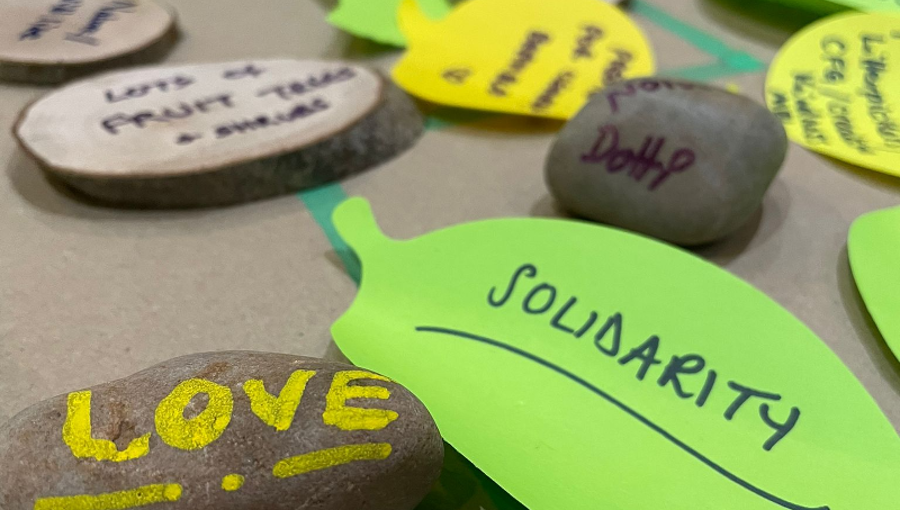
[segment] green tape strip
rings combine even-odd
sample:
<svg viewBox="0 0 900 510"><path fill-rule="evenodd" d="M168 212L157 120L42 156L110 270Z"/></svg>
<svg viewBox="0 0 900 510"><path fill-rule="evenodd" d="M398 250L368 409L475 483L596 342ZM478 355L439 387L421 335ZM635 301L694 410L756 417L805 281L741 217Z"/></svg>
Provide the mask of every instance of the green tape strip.
<svg viewBox="0 0 900 510"><path fill-rule="evenodd" d="M766 64L747 52L733 49L712 35L676 18L659 8L643 0L632 0L631 11L646 18L651 22L719 60L719 64L725 67L721 70L717 69L714 78L740 73L759 71L766 68ZM704 72L697 71L701 66L678 70L661 72L663 74L688 78L692 72L696 72L698 76L705 76ZM701 67L711 69L714 65Z"/></svg>
<svg viewBox="0 0 900 510"><path fill-rule="evenodd" d="M631 12L642 16L661 28L670 32L708 54L720 59L724 58L734 50L713 36L674 17L657 7L643 0L633 0L630 8Z"/></svg>
<svg viewBox="0 0 900 510"><path fill-rule="evenodd" d="M663 76L686 79L696 81L711 81L716 79L734 75L738 72L734 68L723 63L715 63L713 64L667 70L660 73Z"/></svg>
<svg viewBox="0 0 900 510"><path fill-rule="evenodd" d="M338 233L332 221L332 213L337 206L348 197L339 183L334 183L298 193L298 198L302 200L324 233L342 262L349 276L359 285L361 277L361 265L359 259Z"/></svg>
<svg viewBox="0 0 900 510"><path fill-rule="evenodd" d="M438 130L460 124L466 124L473 123L493 117L498 115L492 112L459 108L451 107L441 107L426 117L425 126L426 130Z"/></svg>

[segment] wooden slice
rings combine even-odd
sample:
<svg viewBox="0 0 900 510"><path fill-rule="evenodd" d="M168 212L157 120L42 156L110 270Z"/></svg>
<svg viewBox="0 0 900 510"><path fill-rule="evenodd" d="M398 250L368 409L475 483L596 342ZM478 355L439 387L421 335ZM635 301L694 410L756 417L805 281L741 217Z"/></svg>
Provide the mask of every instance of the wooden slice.
<svg viewBox="0 0 900 510"><path fill-rule="evenodd" d="M177 41L177 26L173 11L150 0L0 0L0 80L36 83L57 83L88 74L112 68L147 63L162 57Z"/></svg>
<svg viewBox="0 0 900 510"><path fill-rule="evenodd" d="M37 101L23 112L14 130L21 145L49 173L91 197L116 204L147 207L185 207L227 204L287 193L333 181L385 161L413 144L423 130L423 118L408 96L370 69L338 62L283 60L269 60L168 67L157 67L107 74L68 86Z"/></svg>

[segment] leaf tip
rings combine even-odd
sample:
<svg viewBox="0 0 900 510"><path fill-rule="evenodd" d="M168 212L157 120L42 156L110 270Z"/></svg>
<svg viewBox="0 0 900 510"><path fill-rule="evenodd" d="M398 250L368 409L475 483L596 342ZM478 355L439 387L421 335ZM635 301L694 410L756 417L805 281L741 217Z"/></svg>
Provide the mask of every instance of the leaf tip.
<svg viewBox="0 0 900 510"><path fill-rule="evenodd" d="M358 252L371 244L382 243L388 240L378 225L369 202L361 197L351 197L344 201L335 208L332 219L337 231L347 244Z"/></svg>

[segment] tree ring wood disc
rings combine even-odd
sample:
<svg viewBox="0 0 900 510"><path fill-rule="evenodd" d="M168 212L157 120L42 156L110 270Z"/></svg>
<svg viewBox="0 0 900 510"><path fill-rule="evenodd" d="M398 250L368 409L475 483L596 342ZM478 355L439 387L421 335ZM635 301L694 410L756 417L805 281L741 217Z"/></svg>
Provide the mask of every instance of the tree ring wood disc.
<svg viewBox="0 0 900 510"><path fill-rule="evenodd" d="M162 57L177 41L177 26L174 11L151 0L0 0L0 80L39 83L56 83L110 68L146 63Z"/></svg>
<svg viewBox="0 0 900 510"><path fill-rule="evenodd" d="M49 173L91 197L116 204L146 207L185 207L227 204L287 193L329 182L365 169L390 158L413 144L423 131L423 118L408 96L371 69L339 62L287 60L263 60L167 67L154 67L107 74L69 85L38 100L22 113L14 131L22 147Z"/></svg>

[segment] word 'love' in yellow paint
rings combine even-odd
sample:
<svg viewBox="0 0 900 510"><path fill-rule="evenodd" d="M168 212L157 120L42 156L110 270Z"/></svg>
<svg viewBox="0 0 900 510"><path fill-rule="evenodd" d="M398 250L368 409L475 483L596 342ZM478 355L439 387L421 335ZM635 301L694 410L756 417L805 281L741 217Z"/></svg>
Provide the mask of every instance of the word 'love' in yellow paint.
<svg viewBox="0 0 900 510"><path fill-rule="evenodd" d="M230 388L204 379L195 378L184 381L174 388L158 405L155 412L156 432L165 444L183 450L199 450L214 442L225 432L231 421L235 400ZM351 370L336 373L326 397L326 406L323 416L323 423L344 430L381 430L398 418L397 412L381 409L369 409L347 406L348 399L372 399L387 400L391 396L389 389L378 386L350 386L351 381L362 380L391 381L385 377L365 371ZM150 432L131 441L121 452L112 441L93 437L91 423L91 400L92 392L88 390L69 394L67 400L67 416L62 431L63 440L76 458L92 458L99 461L122 462L140 458L150 453ZM268 392L262 380L247 380L242 387L250 401L251 410L263 423L280 431L287 431L291 426L308 382L317 372L309 370L294 371L277 396ZM203 411L189 419L185 417L185 410L192 400L201 393L207 395L208 403Z"/></svg>

